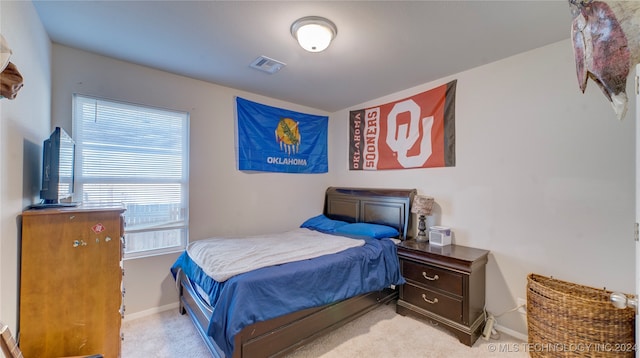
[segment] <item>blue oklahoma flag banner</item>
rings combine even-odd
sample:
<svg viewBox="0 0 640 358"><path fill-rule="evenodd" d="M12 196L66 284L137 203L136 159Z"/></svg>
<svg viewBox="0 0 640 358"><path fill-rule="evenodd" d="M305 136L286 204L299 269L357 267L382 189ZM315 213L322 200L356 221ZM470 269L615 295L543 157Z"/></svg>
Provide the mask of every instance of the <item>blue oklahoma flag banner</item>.
<svg viewBox="0 0 640 358"><path fill-rule="evenodd" d="M328 173L327 143L328 123L328 117L301 113L269 106L253 102L237 97L238 143L238 158L240 170L248 170L293 173Z"/></svg>

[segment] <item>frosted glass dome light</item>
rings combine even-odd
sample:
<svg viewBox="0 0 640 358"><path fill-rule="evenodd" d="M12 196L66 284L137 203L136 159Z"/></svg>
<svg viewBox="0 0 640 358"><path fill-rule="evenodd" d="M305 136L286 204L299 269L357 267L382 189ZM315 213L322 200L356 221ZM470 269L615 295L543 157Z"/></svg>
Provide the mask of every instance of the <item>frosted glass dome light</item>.
<svg viewBox="0 0 640 358"><path fill-rule="evenodd" d="M291 27L291 33L303 49L310 52L320 52L326 49L337 34L337 27L329 20L321 17L313 16L309 16L296 20Z"/></svg>

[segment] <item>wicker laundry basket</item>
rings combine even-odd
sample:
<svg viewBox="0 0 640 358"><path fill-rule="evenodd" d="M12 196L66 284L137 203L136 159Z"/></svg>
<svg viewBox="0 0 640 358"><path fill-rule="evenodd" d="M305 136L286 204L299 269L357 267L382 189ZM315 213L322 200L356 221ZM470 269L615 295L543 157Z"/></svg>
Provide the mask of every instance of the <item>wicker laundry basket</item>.
<svg viewBox="0 0 640 358"><path fill-rule="evenodd" d="M535 274L529 274L527 285L527 307L528 341L527 349L531 357L635 357L635 312L632 308L621 309L615 308L610 301L610 291L588 287Z"/></svg>

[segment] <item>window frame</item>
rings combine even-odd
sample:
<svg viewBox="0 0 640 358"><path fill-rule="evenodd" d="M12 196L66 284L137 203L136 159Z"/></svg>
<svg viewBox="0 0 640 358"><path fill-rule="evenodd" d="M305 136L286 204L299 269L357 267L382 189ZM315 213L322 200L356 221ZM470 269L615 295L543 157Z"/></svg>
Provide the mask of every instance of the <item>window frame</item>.
<svg viewBox="0 0 640 358"><path fill-rule="evenodd" d="M177 183L181 188L183 219L180 224L157 225L148 229L127 230L126 224L123 253L124 260L175 253L184 251L189 241L189 181L190 141L190 112L164 108L106 98L74 93L72 97L72 124L73 136L76 141L74 197L83 203L83 184L123 184L134 185L138 184ZM178 114L184 117L182 142L184 146L181 152L182 156L182 174L179 180L162 179L158 180L150 179L144 180L136 179L132 182L131 178L118 179L108 178L87 178L82 175L82 163L83 157L82 152L83 144L76 139L80 131L80 118L77 112L78 98L84 101L89 100L102 101L116 105L138 108L142 111L147 110ZM132 234L148 232L154 232L159 233L166 230L177 230L182 230L180 237L180 245L161 248L151 248L127 253L127 234ZM127 214L125 210L125 223L127 218Z"/></svg>

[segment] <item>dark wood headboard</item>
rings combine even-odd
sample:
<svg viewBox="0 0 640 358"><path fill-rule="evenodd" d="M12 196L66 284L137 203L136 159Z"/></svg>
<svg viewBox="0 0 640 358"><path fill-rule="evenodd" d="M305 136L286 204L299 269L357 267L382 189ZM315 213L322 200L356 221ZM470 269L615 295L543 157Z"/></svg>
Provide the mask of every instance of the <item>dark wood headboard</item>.
<svg viewBox="0 0 640 358"><path fill-rule="evenodd" d="M407 233L411 226L411 217L410 206L417 191L416 189L394 189L360 188L330 187L326 190L324 210L324 215L332 219L350 222L361 222L381 224L397 228L400 234L399 238L404 241L407 237Z"/></svg>

